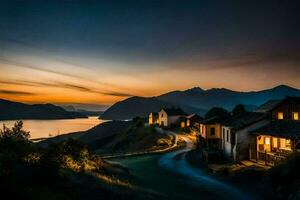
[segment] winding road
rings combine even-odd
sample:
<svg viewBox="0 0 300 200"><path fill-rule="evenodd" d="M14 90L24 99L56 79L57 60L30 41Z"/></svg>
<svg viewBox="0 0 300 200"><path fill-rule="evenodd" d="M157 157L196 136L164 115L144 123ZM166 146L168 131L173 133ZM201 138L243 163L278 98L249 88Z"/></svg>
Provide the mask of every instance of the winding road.
<svg viewBox="0 0 300 200"><path fill-rule="evenodd" d="M176 136L182 139L186 142L186 146L184 149L168 153L161 157L158 162L160 167L164 168L168 170L185 176L192 181L194 185L204 188L208 189L212 189L217 192L223 196L227 196L231 199L241 199L245 200L248 199L252 199L235 188L225 183L223 183L209 176L199 169L195 168L188 164L186 157L186 153L194 149L194 144L188 136L180 135Z"/></svg>
<svg viewBox="0 0 300 200"><path fill-rule="evenodd" d="M192 199L226 199L249 200L253 198L241 192L234 187L226 183L221 182L208 175L203 171L197 168L192 167L186 160L186 153L190 151L194 148L194 143L187 135L177 135L174 133L170 132L167 134L173 134L176 138L176 146L178 140L184 140L186 143L186 147L182 149L167 153L161 154L136 156L132 157L116 158L111 160L120 163L127 167L132 174L137 178L137 184L142 187L160 194L165 197L164 199L180 200L185 199L189 200Z"/></svg>

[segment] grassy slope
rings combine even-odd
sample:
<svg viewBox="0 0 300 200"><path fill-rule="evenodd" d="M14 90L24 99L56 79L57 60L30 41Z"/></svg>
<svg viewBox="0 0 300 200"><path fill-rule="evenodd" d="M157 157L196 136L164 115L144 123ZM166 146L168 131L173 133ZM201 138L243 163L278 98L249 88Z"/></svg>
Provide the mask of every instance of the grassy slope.
<svg viewBox="0 0 300 200"><path fill-rule="evenodd" d="M154 127L142 124L135 123L130 126L127 130L122 133L118 135L114 135L110 137L107 137L96 142L103 145L94 145L95 149L100 149L100 151L113 152L133 152L150 151L167 148L173 144L173 137L164 134L158 133L155 131Z"/></svg>
<svg viewBox="0 0 300 200"><path fill-rule="evenodd" d="M114 121L106 122L95 127L89 130L84 132L80 132L59 136L40 142L41 146L46 146L52 143L57 143L57 142L71 138L79 140L84 143L87 144L90 149L99 153L103 153L107 154L119 152L125 152L148 151L160 149L165 148L172 145L174 138L170 136L156 132L154 127L145 125L143 120L140 119L136 121Z"/></svg>

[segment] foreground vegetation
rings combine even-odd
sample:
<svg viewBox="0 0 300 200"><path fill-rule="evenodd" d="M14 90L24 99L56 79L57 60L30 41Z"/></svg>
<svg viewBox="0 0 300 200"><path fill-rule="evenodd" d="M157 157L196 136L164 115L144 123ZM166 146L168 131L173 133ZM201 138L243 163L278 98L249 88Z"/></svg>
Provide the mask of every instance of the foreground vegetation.
<svg viewBox="0 0 300 200"><path fill-rule="evenodd" d="M7 195L11 198L30 199L140 199L151 198L151 195L138 191L127 181L130 177L128 170L122 166L109 164L98 156L91 153L85 145L75 140L71 139L50 145L46 148L42 148L29 141L29 132L22 130L23 122L17 122L14 127L10 129L4 126L0 133L0 184L2 195Z"/></svg>

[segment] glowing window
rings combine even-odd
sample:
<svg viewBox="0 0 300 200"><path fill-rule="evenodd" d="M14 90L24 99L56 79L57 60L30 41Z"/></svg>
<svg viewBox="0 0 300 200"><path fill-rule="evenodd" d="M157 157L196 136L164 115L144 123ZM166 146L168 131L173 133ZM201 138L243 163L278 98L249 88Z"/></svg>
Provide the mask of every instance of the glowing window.
<svg viewBox="0 0 300 200"><path fill-rule="evenodd" d="M185 122L181 122L181 128L184 128L185 126Z"/></svg>
<svg viewBox="0 0 300 200"><path fill-rule="evenodd" d="M187 126L190 126L190 120L187 120Z"/></svg>
<svg viewBox="0 0 300 200"><path fill-rule="evenodd" d="M299 120L299 113L297 112L293 112L293 120Z"/></svg>
<svg viewBox="0 0 300 200"><path fill-rule="evenodd" d="M282 112L278 112L278 119L280 120L284 119L284 113Z"/></svg>
<svg viewBox="0 0 300 200"><path fill-rule="evenodd" d="M265 143L266 145L270 145L270 138L269 137L265 137Z"/></svg>
<svg viewBox="0 0 300 200"><path fill-rule="evenodd" d="M291 148L291 140L290 139L286 139L285 143L286 141L285 146L287 148Z"/></svg>
<svg viewBox="0 0 300 200"><path fill-rule="evenodd" d="M272 141L273 139L273 146L274 148L278 148L278 142L277 138L273 138Z"/></svg>

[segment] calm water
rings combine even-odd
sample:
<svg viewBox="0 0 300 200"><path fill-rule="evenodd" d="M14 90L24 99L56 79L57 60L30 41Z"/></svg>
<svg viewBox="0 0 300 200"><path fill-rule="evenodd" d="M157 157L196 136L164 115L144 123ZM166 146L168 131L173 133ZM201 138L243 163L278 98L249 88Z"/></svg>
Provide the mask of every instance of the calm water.
<svg viewBox="0 0 300 200"><path fill-rule="evenodd" d="M58 135L74 132L87 130L105 121L98 119L98 117L88 117L90 118L76 119L52 120L23 120L24 124L24 129L30 131L31 139L48 137L52 137ZM9 127L13 126L16 121L0 121L0 125L2 129L3 124L4 124Z"/></svg>

